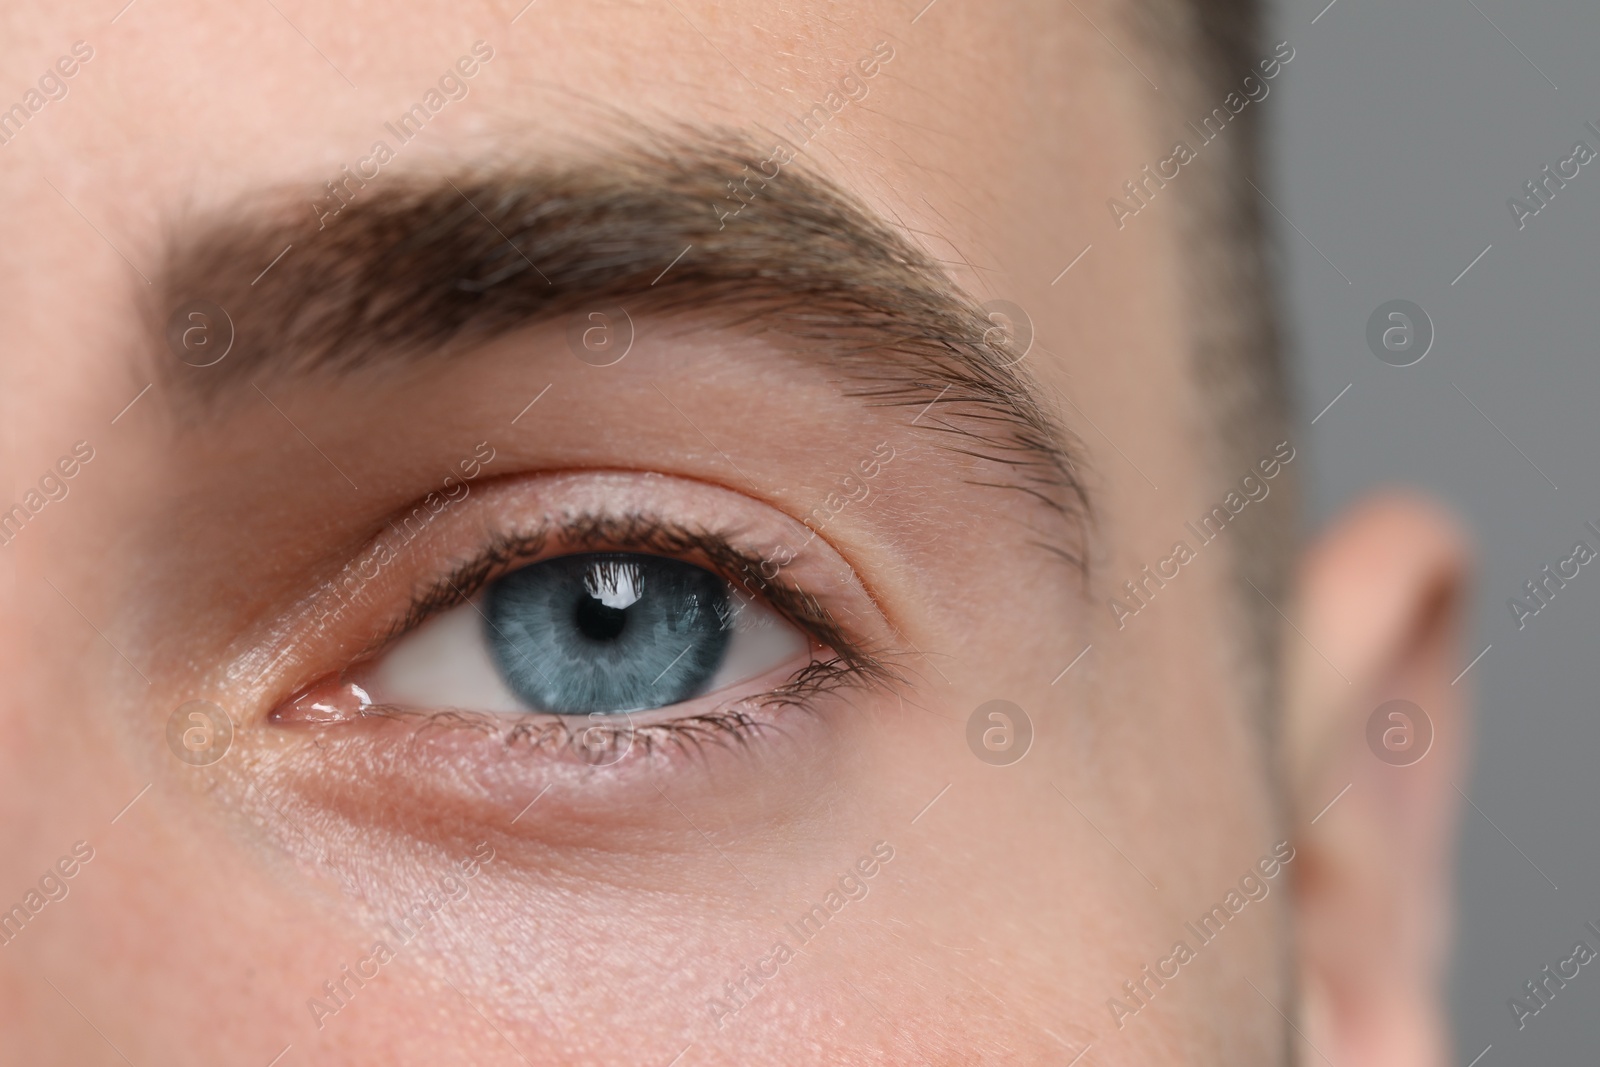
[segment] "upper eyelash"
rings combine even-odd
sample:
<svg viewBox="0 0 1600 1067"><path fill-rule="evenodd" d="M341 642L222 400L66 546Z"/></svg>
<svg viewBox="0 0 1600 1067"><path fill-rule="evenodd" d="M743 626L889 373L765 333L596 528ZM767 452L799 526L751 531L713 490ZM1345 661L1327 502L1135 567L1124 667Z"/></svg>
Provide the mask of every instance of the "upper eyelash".
<svg viewBox="0 0 1600 1067"><path fill-rule="evenodd" d="M476 555L415 595L404 616L373 645L374 653L437 614L465 602L517 564L537 562L554 538L574 553L587 550L638 551L676 558L697 556L733 586L763 597L778 613L818 643L836 652L836 659L823 662L837 664L838 674L875 684L899 679L880 655L867 651L841 628L817 597L793 585L765 578L760 571L765 559L734 548L731 536L704 529L672 525L654 516L638 514L619 516L585 514L524 533L495 533ZM811 694L816 688L806 683L796 687L797 678L820 665L814 662L768 696L779 697L792 688L794 696L775 701L798 705L801 693Z"/></svg>

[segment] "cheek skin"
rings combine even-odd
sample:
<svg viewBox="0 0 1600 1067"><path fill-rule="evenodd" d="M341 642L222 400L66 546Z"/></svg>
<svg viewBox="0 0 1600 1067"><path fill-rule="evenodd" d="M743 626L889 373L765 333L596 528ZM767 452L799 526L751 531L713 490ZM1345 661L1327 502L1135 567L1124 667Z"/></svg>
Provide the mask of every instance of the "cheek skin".
<svg viewBox="0 0 1600 1067"><path fill-rule="evenodd" d="M228 776L214 780L211 801L239 805L272 848L294 859L289 877L312 895L338 942L352 950L363 942L356 929L407 914L444 873L487 841L493 856L402 954L407 963L387 971L377 1014L338 1020L365 1040L432 997L430 975L444 975L471 1000L517 1019L514 1038L536 1062L574 1062L588 1054L619 1063L614 1028L576 1025L584 1017L624 1019L641 1034L694 1032L704 1046L719 1035L703 1023L707 997L767 951L805 903L837 880L836 837L868 841L872 832L861 797L866 718L884 710L860 700L837 722L798 712L779 738L739 751L708 752L692 774L644 762L619 783L616 768L570 767L548 774L471 731L417 730L413 723L366 724L358 735L276 735L243 750ZM771 1022L753 1010L725 1051L745 1049ZM810 980L797 970L790 990L810 1000ZM865 902L852 902L855 916L870 918Z"/></svg>

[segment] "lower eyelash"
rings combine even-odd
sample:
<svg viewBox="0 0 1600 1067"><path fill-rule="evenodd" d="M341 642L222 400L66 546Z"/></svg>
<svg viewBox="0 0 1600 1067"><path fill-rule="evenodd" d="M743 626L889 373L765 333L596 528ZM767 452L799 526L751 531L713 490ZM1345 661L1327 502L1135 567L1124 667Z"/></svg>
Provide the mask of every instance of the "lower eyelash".
<svg viewBox="0 0 1600 1067"><path fill-rule="evenodd" d="M669 746L681 751L700 750L710 745L745 748L761 733L780 729L774 718L759 718L746 709L813 711L819 697L847 688L872 688L902 679L874 657L863 663L840 655L829 659L809 661L775 689L730 700L706 712L638 726L625 714L605 717L627 720L627 725L619 728L591 717L534 715L519 719L508 715L456 710L421 710L381 704L367 704L343 719L307 722L314 727L367 719L416 722L414 737L433 729L472 730L490 737L500 734L509 749L525 743L530 751L566 757L594 766L608 765L628 756L635 745L648 757Z"/></svg>
<svg viewBox="0 0 1600 1067"><path fill-rule="evenodd" d="M434 729L471 730L489 737L501 735L508 749L526 745L529 751L571 758L575 762L601 767L622 760L637 746L646 757L669 745L685 750L717 744L729 747L745 747L760 733L778 728L774 722L761 720L736 706L760 697L733 702L726 707L665 722L619 728L576 715L570 724L559 718L541 716L506 724L507 716L451 710L430 711L371 704L345 722L367 719L416 722L415 737ZM786 706L804 709L796 703L786 702ZM610 717L626 719L625 714Z"/></svg>
<svg viewBox="0 0 1600 1067"><path fill-rule="evenodd" d="M776 728L773 722L764 722L737 708L727 708L640 727L630 725L620 729L590 721L580 729L565 723L546 719L519 723L505 736L509 748L525 742L534 750L552 750L575 754L581 762L603 765L619 761L638 745L646 756L655 755L658 749L671 745L682 751L699 750L710 744L726 747L745 747L762 731Z"/></svg>

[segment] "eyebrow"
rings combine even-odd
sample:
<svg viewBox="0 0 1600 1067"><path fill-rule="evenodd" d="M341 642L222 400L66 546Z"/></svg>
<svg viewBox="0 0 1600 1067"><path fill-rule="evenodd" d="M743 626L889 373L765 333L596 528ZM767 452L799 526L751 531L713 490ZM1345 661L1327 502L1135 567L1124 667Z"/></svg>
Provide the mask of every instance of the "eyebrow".
<svg viewBox="0 0 1600 1067"><path fill-rule="evenodd" d="M169 234L149 318L156 337L164 338L168 315L198 298L220 304L232 320L235 340L224 361L202 369L168 358L161 372L176 393L210 410L251 392L251 383L286 376L340 375L398 361L447 358L529 325L618 305L632 316L692 312L753 333L789 336L841 371L847 393L873 405L921 408L914 421L966 456L1000 465L996 480L973 483L1019 489L1064 516L1084 535L1089 506L1076 439L1048 413L1039 388L999 340L985 309L953 283L935 260L836 183L801 166L793 149L760 150L743 134L686 130L555 162L426 175L341 172L339 180L315 189L275 189ZM1085 564L1081 535L1077 545L1043 544L1081 568Z"/></svg>

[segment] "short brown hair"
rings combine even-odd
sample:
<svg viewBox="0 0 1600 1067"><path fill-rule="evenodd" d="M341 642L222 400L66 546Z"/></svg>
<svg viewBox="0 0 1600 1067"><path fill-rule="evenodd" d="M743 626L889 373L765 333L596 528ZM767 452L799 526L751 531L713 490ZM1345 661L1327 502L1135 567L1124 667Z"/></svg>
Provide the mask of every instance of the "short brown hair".
<svg viewBox="0 0 1600 1067"><path fill-rule="evenodd" d="M1245 109L1206 152L1197 178L1178 191L1180 240L1189 255L1184 278L1193 375L1214 430L1212 469L1219 479L1235 479L1288 434L1289 384L1282 348L1273 271L1269 269L1262 171L1262 114L1254 107ZM1263 9L1258 0L1136 0L1121 13L1146 54L1164 72L1161 116L1179 125L1223 101L1271 50L1263 39ZM1297 538L1298 496L1290 469L1274 491L1277 503L1240 526L1240 537L1232 545L1242 607L1256 663L1269 665L1259 676L1257 703L1263 709L1275 706L1275 670L1280 622L1273 604L1282 604Z"/></svg>

